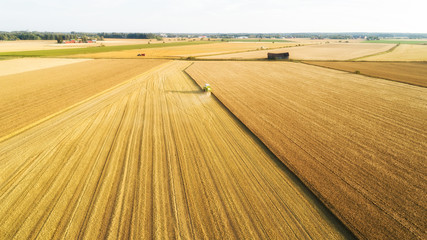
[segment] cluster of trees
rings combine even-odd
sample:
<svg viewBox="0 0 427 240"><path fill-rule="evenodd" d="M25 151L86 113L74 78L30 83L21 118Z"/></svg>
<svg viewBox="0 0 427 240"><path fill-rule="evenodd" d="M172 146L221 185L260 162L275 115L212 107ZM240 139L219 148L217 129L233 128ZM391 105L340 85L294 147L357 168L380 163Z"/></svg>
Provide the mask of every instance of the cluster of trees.
<svg viewBox="0 0 427 240"><path fill-rule="evenodd" d="M98 40L102 41L104 40L103 36L96 36L78 35L63 35L59 34L55 37L55 41L56 39L58 43L62 43L65 41L71 40L72 39L77 40L81 40L82 43L86 43L90 40Z"/></svg>
<svg viewBox="0 0 427 240"><path fill-rule="evenodd" d="M76 39L93 39L102 40L105 38L113 38L136 39L153 39L162 40L163 38L159 35L151 33L90 33L74 32L66 33L44 32L39 32L17 31L12 32L0 32L0 40L57 40L59 43L65 40Z"/></svg>
<svg viewBox="0 0 427 240"><path fill-rule="evenodd" d="M75 33L77 32L65 33L43 32L0 32L0 40L57 40L61 39L61 43L63 39L64 40L83 38L97 39L101 39L101 38L98 34L92 33Z"/></svg>
<svg viewBox="0 0 427 240"><path fill-rule="evenodd" d="M161 36L158 35L153 33L118 33L115 32L111 33L98 33L98 35L103 37L106 38L114 38L133 39L157 39L161 40L162 39Z"/></svg>

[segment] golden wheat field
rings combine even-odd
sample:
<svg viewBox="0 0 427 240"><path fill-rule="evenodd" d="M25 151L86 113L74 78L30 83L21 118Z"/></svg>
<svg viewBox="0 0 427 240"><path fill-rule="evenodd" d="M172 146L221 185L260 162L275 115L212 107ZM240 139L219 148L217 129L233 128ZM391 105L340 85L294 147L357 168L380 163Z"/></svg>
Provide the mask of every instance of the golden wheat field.
<svg viewBox="0 0 427 240"><path fill-rule="evenodd" d="M264 145L212 96L206 95L183 71L190 63L182 61L175 61L161 65L127 82L107 91L24 132L0 143L0 234L3 238L30 239L77 239L148 239L152 238L209 239L284 239L338 239L353 238L351 234L316 198Z"/></svg>
<svg viewBox="0 0 427 240"><path fill-rule="evenodd" d="M279 48L296 45L296 43L268 43L264 42L260 43L254 42L245 43L225 42L212 42L212 44L190 45L186 46L166 47L158 48L140 49L109 52L89 54L72 55L72 57L95 58L166 58L177 58L193 56L197 56L217 54L233 52L251 51L263 48ZM144 53L145 57L136 56L140 53Z"/></svg>
<svg viewBox="0 0 427 240"><path fill-rule="evenodd" d="M358 60L363 61L427 61L427 45L402 44L398 46L397 47L397 48L390 52L384 54L380 54L363 58L358 59Z"/></svg>
<svg viewBox="0 0 427 240"><path fill-rule="evenodd" d="M110 60L93 60L59 66L50 68L31 71L3 76L0 76L0 113L0 139L5 136L28 125L33 123L96 94L138 75L151 68L165 62L165 60ZM18 63L31 63L35 59L17 59ZM10 61L1 61L0 66L4 63L8 63ZM65 63L70 60L66 59L65 61L57 61ZM40 62L49 63L49 61L43 60ZM9 60L15 62L15 60Z"/></svg>
<svg viewBox="0 0 427 240"><path fill-rule="evenodd" d="M392 80L416 85L420 86L427 87L427 63L419 62L337 62L333 61L329 62L321 62L311 61L306 63L329 68L351 72L359 71L360 74Z"/></svg>
<svg viewBox="0 0 427 240"><path fill-rule="evenodd" d="M393 44L365 43L330 43L326 44L318 44L280 49L272 50L265 50L249 52L225 54L219 55L200 57L203 59L256 59L267 58L267 52L289 52L290 56L290 59L301 60L347 60L364 56L386 51L393 47L395 45Z"/></svg>
<svg viewBox="0 0 427 240"><path fill-rule="evenodd" d="M426 123L427 111L427 88L421 87L298 63L282 62L197 62L186 70L200 85L210 84L216 97L258 137L286 165L360 238L373 239L425 239L427 208L425 198L427 194L427 174L426 170L427 157L427 127Z"/></svg>

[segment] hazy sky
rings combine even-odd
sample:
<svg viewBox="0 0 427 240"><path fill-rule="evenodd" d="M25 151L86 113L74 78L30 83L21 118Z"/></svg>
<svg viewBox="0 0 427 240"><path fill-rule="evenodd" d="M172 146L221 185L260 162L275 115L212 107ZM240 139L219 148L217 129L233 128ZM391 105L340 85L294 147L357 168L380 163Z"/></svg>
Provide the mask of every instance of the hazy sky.
<svg viewBox="0 0 427 240"><path fill-rule="evenodd" d="M209 33L224 32L251 32L255 33L278 32L404 32L427 33L427 0L291 0L265 0L261 1L251 0L0 0L0 31L14 31L18 30L67 32L71 31L98 32L201 32Z"/></svg>

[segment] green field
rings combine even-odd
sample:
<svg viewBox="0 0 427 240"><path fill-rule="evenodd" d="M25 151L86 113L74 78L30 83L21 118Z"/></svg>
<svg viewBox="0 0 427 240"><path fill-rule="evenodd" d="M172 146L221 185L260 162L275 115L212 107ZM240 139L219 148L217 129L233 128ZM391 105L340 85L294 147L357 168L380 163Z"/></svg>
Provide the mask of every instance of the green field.
<svg viewBox="0 0 427 240"><path fill-rule="evenodd" d="M280 39L224 39L224 41L233 42L290 42L292 41Z"/></svg>
<svg viewBox="0 0 427 240"><path fill-rule="evenodd" d="M370 40L362 42L365 43L382 43L399 44L427 44L427 41L407 40Z"/></svg>
<svg viewBox="0 0 427 240"><path fill-rule="evenodd" d="M146 44L114 46L95 47L81 48L62 49L46 50L27 51L9 52L0 52L0 58L15 57L53 57L80 54L98 53L105 52L117 51L137 49L156 48L169 47L191 45L195 45L204 44L215 43L215 41L193 41L189 42L180 42L168 43Z"/></svg>

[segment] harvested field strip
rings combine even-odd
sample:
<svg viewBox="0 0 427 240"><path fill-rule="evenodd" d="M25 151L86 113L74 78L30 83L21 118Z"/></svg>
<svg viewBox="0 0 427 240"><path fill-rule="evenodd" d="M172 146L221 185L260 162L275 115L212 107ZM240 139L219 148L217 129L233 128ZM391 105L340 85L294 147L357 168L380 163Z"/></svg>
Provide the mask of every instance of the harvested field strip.
<svg viewBox="0 0 427 240"><path fill-rule="evenodd" d="M427 45L418 45L402 44L398 46L393 51L382 54L370 56L367 56L362 58L358 58L357 60L362 61L427 61Z"/></svg>
<svg viewBox="0 0 427 240"><path fill-rule="evenodd" d="M420 87L303 64L284 62L197 62L186 70L200 85L208 83L212 86L213 93L298 176L302 179L339 218L360 238L375 239L412 239L425 237L427 209L425 198L427 186L426 166L427 160L427 130L425 122L427 114L427 88Z"/></svg>
<svg viewBox="0 0 427 240"><path fill-rule="evenodd" d="M21 58L19 59L14 59L0 62L0 76L10 75L13 74L36 70L44 69L59 66L75 63L87 61L90 59L75 59L45 58Z"/></svg>
<svg viewBox="0 0 427 240"><path fill-rule="evenodd" d="M236 238L243 239L291 238L340 239L353 237L328 211L248 130L212 97L207 96L182 72L189 62L173 62L100 96L12 138L0 143L0 234L6 238L64 238L68 239L83 238L91 239L114 238L140 239L155 238L212 239Z"/></svg>
<svg viewBox="0 0 427 240"><path fill-rule="evenodd" d="M93 60L84 62L71 64L52 68L4 76L0 77L0 138L41 119L70 106L83 100L140 74L154 67L166 62L162 60Z"/></svg>
<svg viewBox="0 0 427 240"><path fill-rule="evenodd" d="M274 53L281 52L289 52L290 56L290 59L299 60L346 60L361 57L372 54L387 51L395 45L389 44L384 44L340 43L331 43L329 44L318 44L305 46L293 47L283 49L265 50L249 52L238 53L201 57L208 59L256 59L267 58L267 53L270 52Z"/></svg>
<svg viewBox="0 0 427 240"><path fill-rule="evenodd" d="M211 44L214 42L212 41L193 41L189 42L175 42L155 44L145 44L125 45L113 46L97 47L75 48L60 49L46 50L24 51L12 52L0 52L0 57L4 56L15 57L51 57L66 56L80 54L89 54L107 52L128 50L135 49L142 49L157 48L170 47L190 45Z"/></svg>
<svg viewBox="0 0 427 240"><path fill-rule="evenodd" d="M361 42L364 43L382 43L399 44L409 44L426 45L427 43L427 41L423 40L417 40L413 41L409 40L368 40L366 41Z"/></svg>
<svg viewBox="0 0 427 240"><path fill-rule="evenodd" d="M417 63L395 62L321 62L311 61L305 63L329 68L351 72L360 71L360 75L361 74L374 77L378 77L396 81L420 86L427 87L427 63Z"/></svg>
<svg viewBox="0 0 427 240"><path fill-rule="evenodd" d="M399 45L400 44L396 44L396 45L389 49L385 51L381 52L377 52L372 54L366 55L359 57L354 58L352 59L347 60L349 61L357 61L357 60L370 57L375 56L386 54L394 51Z"/></svg>

